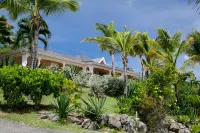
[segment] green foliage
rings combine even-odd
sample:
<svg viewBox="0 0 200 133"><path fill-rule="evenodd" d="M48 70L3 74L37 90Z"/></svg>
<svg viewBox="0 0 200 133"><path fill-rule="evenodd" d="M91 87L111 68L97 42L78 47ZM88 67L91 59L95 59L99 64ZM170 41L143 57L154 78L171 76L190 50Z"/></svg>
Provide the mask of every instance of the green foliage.
<svg viewBox="0 0 200 133"><path fill-rule="evenodd" d="M152 69L152 73L149 77L145 82L145 87L147 90L147 94L152 96L154 98L159 101L160 100L164 100L164 104L168 109L175 108L176 108L177 99L175 91L174 84L176 84L178 77L177 71L172 64L167 64L169 65L166 65L162 68L157 68L153 67Z"/></svg>
<svg viewBox="0 0 200 133"><path fill-rule="evenodd" d="M166 113L163 105L163 101L162 100L158 101L154 98L150 96L145 96L141 101L140 105L139 106L139 115L142 121L146 122L147 126L148 127L150 131L154 131L156 128L165 117Z"/></svg>
<svg viewBox="0 0 200 133"><path fill-rule="evenodd" d="M192 133L199 133L200 131L200 124L196 124L198 125L192 125L190 129Z"/></svg>
<svg viewBox="0 0 200 133"><path fill-rule="evenodd" d="M132 110L138 111L138 108L141 101L146 94L146 89L142 86L144 85L142 81L133 81L129 83L128 88L128 98L132 99L130 100L132 101L130 107L131 105Z"/></svg>
<svg viewBox="0 0 200 133"><path fill-rule="evenodd" d="M11 57L7 56L6 55L5 59L1 59L0 66L1 69L3 66L13 66L15 63L15 59Z"/></svg>
<svg viewBox="0 0 200 133"><path fill-rule="evenodd" d="M108 76L101 76L97 75L93 75L90 77L89 84L92 96L93 95L99 97L103 97L104 95L104 89L105 91L108 87Z"/></svg>
<svg viewBox="0 0 200 133"><path fill-rule="evenodd" d="M194 84L193 86L192 83L193 82L182 82L180 86L179 85L180 89L180 100L179 105L180 109L178 113L181 114L183 114L189 116L192 121L195 121L196 117L197 117L198 113L200 110L200 99L198 86Z"/></svg>
<svg viewBox="0 0 200 133"><path fill-rule="evenodd" d="M81 107L80 105L80 107L85 115L85 116L89 118L93 121L95 121L99 123L101 121L103 112L103 108L106 100L106 97L101 98L93 97L94 98L90 97L87 97L86 100L82 98L81 99L84 104L84 107Z"/></svg>
<svg viewBox="0 0 200 133"><path fill-rule="evenodd" d="M76 90L77 85L76 87L76 85L73 81L68 79L64 79L63 82L62 88L62 92L68 94L66 95L70 95L73 94Z"/></svg>
<svg viewBox="0 0 200 133"><path fill-rule="evenodd" d="M63 70L64 73L66 78L71 80L75 79L73 78L78 75L78 73L79 75L81 71L80 68L76 67L78 66L70 65L68 65L64 67Z"/></svg>
<svg viewBox="0 0 200 133"><path fill-rule="evenodd" d="M58 96L60 91L60 86L62 85L64 77L65 76L61 73L54 74L50 71L45 69L37 68L32 70L31 71L31 72L23 78L23 86L26 92L25 93L26 95L30 95L35 104L37 105L39 104L41 100L43 95L49 95L53 93L55 95L53 96Z"/></svg>
<svg viewBox="0 0 200 133"><path fill-rule="evenodd" d="M11 51L11 48L7 48L7 47L4 48L0 47L0 54L3 54Z"/></svg>
<svg viewBox="0 0 200 133"><path fill-rule="evenodd" d="M56 111L59 115L60 119L66 118L67 115L75 109L73 108L75 107L71 106L70 107L71 99L65 95L62 95L60 96L54 101L53 106L56 110Z"/></svg>
<svg viewBox="0 0 200 133"><path fill-rule="evenodd" d="M86 72L82 70L82 72L81 70L78 74L74 75L72 80L80 87L89 87L89 82L91 75L91 73L90 73L86 71Z"/></svg>
<svg viewBox="0 0 200 133"><path fill-rule="evenodd" d="M132 101L130 98L119 98L117 103L118 109L117 108L117 113L124 114L130 114L132 109L131 107Z"/></svg>
<svg viewBox="0 0 200 133"><path fill-rule="evenodd" d="M5 99L9 107L14 108L19 108L24 105L25 101L23 94L24 90L23 89L22 83L23 77L24 77L29 74L30 70L29 68L23 68L25 67L14 65L16 66L5 66L1 69L0 70L0 87L2 88L3 92L4 99Z"/></svg>
<svg viewBox="0 0 200 133"><path fill-rule="evenodd" d="M14 28L13 26L8 23L7 18L4 18L6 17L2 15L1 17L0 15L0 44L2 44L6 47L12 44L13 44L13 40L12 38L14 34L12 31Z"/></svg>
<svg viewBox="0 0 200 133"><path fill-rule="evenodd" d="M180 123L186 124L190 122L190 118L189 117L185 115L180 115L182 116L178 116L177 121Z"/></svg>
<svg viewBox="0 0 200 133"><path fill-rule="evenodd" d="M109 96L116 97L122 96L124 91L124 80L120 78L110 77L106 80L108 80L108 84L107 84L108 86L104 89L104 93Z"/></svg>

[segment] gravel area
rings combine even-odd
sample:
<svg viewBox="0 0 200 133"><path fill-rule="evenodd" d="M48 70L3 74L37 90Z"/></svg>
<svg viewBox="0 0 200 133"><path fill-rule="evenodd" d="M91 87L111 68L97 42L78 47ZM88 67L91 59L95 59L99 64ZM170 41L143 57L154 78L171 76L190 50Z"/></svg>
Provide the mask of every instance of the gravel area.
<svg viewBox="0 0 200 133"><path fill-rule="evenodd" d="M13 122L6 120L0 120L0 133L70 133L65 131L60 131L48 129L39 128L26 125L26 124L21 123Z"/></svg>

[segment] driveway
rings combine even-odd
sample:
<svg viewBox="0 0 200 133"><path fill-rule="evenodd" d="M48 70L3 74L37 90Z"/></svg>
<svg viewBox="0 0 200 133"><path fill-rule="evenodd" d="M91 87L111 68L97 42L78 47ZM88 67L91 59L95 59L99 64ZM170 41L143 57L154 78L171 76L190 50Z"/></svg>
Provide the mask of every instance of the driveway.
<svg viewBox="0 0 200 133"><path fill-rule="evenodd" d="M13 122L6 120L1 120L0 118L0 133L68 133L70 132L63 131L59 131L55 130L47 129L32 127L22 123Z"/></svg>

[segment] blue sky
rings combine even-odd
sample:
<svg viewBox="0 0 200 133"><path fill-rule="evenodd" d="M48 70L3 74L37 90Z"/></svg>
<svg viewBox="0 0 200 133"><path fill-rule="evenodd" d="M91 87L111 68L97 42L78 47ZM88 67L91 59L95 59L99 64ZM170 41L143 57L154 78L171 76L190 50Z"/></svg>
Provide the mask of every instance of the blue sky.
<svg viewBox="0 0 200 133"><path fill-rule="evenodd" d="M72 55L83 54L92 58L100 57L104 56L108 64L111 64L111 59L108 53L102 52L95 43L80 43L80 41L87 37L94 37L101 34L95 31L94 24L98 22L98 23L102 23L107 24L114 20L115 26L117 30L122 31L124 26L131 28L135 31L145 32L149 33L150 37L154 39L157 35L156 30L158 28L162 28L173 34L179 30L183 31L183 40L187 35L188 33L192 31L192 29L196 29L200 30L200 15L194 10L192 5L188 5L187 0L80 0L81 5L80 7L80 11L76 13L67 12L63 14L59 14L52 16L45 17L48 24L52 32L52 37L49 44L49 49L59 52ZM129 58L129 67L133 68L134 71L139 72L141 71L141 67L137 58ZM121 55L117 55L116 60L116 64L118 67L122 67L121 59ZM179 58L178 66L180 66L184 60L184 56ZM200 68L198 67L194 70L198 77L200 75Z"/></svg>

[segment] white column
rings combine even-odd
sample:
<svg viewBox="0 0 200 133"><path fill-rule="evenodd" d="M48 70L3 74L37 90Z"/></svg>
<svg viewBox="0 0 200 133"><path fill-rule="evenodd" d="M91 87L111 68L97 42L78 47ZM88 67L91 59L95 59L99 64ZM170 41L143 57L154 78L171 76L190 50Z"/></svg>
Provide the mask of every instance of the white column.
<svg viewBox="0 0 200 133"><path fill-rule="evenodd" d="M83 69L84 72L88 71L86 70L87 66L84 66Z"/></svg>
<svg viewBox="0 0 200 133"><path fill-rule="evenodd" d="M90 68L90 73L92 73L93 75L94 71L94 66L92 65L90 65L89 70Z"/></svg>
<svg viewBox="0 0 200 133"><path fill-rule="evenodd" d="M37 66L39 67L41 63L41 57L38 57L38 62Z"/></svg>
<svg viewBox="0 0 200 133"><path fill-rule="evenodd" d="M64 61L63 63L63 67L61 68L65 68L66 63Z"/></svg>
<svg viewBox="0 0 200 133"><path fill-rule="evenodd" d="M112 70L109 70L109 74L111 77Z"/></svg>
<svg viewBox="0 0 200 133"><path fill-rule="evenodd" d="M22 66L25 66L23 67L27 66L27 62L28 54L27 53L23 55L22 56Z"/></svg>

